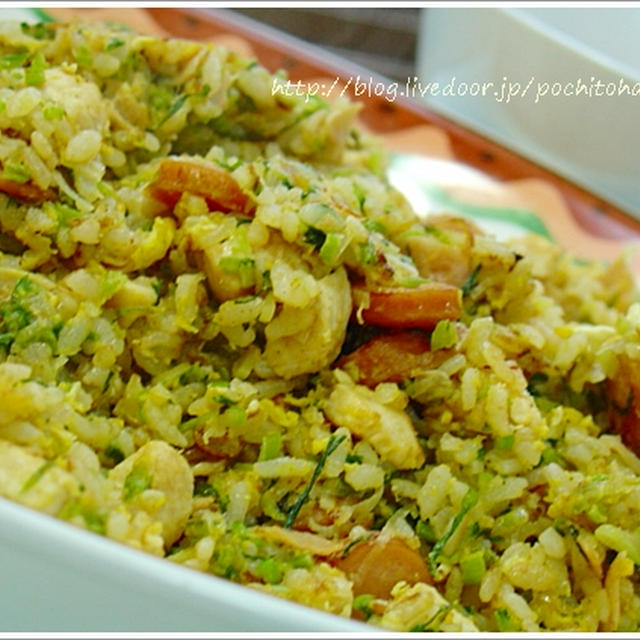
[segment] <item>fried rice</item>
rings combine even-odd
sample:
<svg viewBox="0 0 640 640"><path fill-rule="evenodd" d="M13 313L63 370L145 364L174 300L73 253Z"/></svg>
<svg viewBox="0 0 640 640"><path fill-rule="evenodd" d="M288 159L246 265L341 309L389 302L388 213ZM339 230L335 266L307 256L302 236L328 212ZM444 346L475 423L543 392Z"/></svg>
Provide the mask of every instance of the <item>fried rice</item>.
<svg viewBox="0 0 640 640"><path fill-rule="evenodd" d="M113 26L1 23L0 41L0 495L132 547L287 599L394 631L632 631L640 629L640 304L624 257L612 264L578 261L542 237L530 236L505 244L453 215L420 219L385 177L385 157L377 141L356 128L358 105L279 91L286 78L219 46L139 35Z"/></svg>

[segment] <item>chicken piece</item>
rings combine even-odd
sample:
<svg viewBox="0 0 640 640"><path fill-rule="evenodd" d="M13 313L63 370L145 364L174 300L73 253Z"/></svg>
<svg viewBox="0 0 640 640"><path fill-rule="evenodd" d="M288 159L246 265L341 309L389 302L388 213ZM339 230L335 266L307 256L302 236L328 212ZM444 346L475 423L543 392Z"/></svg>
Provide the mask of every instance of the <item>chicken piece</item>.
<svg viewBox="0 0 640 640"><path fill-rule="evenodd" d="M154 219L152 230L145 232L137 232L140 238L127 256L126 261L123 266L124 271L135 271L147 268L163 258L169 249L173 240L176 228L175 223L171 218L158 217Z"/></svg>
<svg viewBox="0 0 640 640"><path fill-rule="evenodd" d="M216 212L203 216L192 216L186 219L181 230L187 243L187 250L193 253L196 264L206 276L209 287L216 300L221 302L251 295L255 288L255 261L251 246L246 237L246 225L238 226L236 218L220 212Z"/></svg>
<svg viewBox="0 0 640 640"><path fill-rule="evenodd" d="M144 275L133 280L127 280L118 290L115 294L110 297L106 304L107 308L122 309L147 308L153 306L157 301L158 295L152 285L152 280Z"/></svg>
<svg viewBox="0 0 640 640"><path fill-rule="evenodd" d="M70 473L55 465L54 461L49 461L28 451L22 447L6 441L0 440L0 495L24 505L51 515L57 515L67 501L81 492L77 481Z"/></svg>
<svg viewBox="0 0 640 640"><path fill-rule="evenodd" d="M451 216L434 216L427 219L426 227L428 233L421 235L415 235L410 237L407 242L407 248L421 276L458 287L462 286L469 276L472 270L472 260L471 251L474 240L474 235L481 232L476 226L464 219Z"/></svg>
<svg viewBox="0 0 640 640"><path fill-rule="evenodd" d="M32 378L33 370L31 366L15 362L5 362L0 365L0 396L2 400L0 407L0 427L10 426L13 422L28 421L36 421L45 414L58 413L62 411L65 393L62 389L56 387L43 385Z"/></svg>
<svg viewBox="0 0 640 640"><path fill-rule="evenodd" d="M53 66L45 71L45 83L42 90L44 99L63 107L66 116L64 122L73 123L76 130L72 130L72 134L87 129L102 133L109 130L109 118L105 101L97 84L85 79L81 74L64 72L63 68Z"/></svg>
<svg viewBox="0 0 640 640"><path fill-rule="evenodd" d="M478 631L476 625L468 618L454 608L438 591L434 586L419 582L412 586L400 585L394 589L392 601L387 608L385 612L377 622L383 628L398 632L414 629L421 629L424 624L424 631L461 632L469 633Z"/></svg>
<svg viewBox="0 0 640 640"><path fill-rule="evenodd" d="M265 356L268 365L280 376L288 378L303 374L316 372L331 363L338 355L346 334L346 330L351 311L351 300L350 285L343 267L333 273L317 281L318 293L307 306L301 308L284 303L280 312L267 326L265 330L266 341Z"/></svg>
<svg viewBox="0 0 640 640"><path fill-rule="evenodd" d="M219 242L204 247L202 252L197 254L196 259L201 270L205 273L210 290L219 302L223 302L251 295L255 288L252 259L248 259L243 266L233 272L224 268L224 258L231 258L231 249L227 243Z"/></svg>
<svg viewBox="0 0 640 640"><path fill-rule="evenodd" d="M435 368L451 356L451 351L447 349L435 351L430 351L430 342L427 336L418 332L400 332L377 336L363 345L350 354L339 359L335 365L348 371L353 367L358 376L358 382L369 387L375 387L378 383L386 381L399 383L418 374L419 372Z"/></svg>
<svg viewBox="0 0 640 640"><path fill-rule="evenodd" d="M183 531L192 508L193 484L193 476L187 461L172 447L164 441L150 441L120 463L109 472L109 479L130 510L141 509L148 512L151 518L163 524L162 537L167 548L179 538ZM161 493L163 497L151 506L144 502L138 504L135 498L147 489L154 490Z"/></svg>
<svg viewBox="0 0 640 640"><path fill-rule="evenodd" d="M314 564L311 568L293 568L286 571L282 581L277 587L277 593L285 596L298 603L316 608L328 613L332 613L346 617L350 615L353 598L350 581L337 569L324 562Z"/></svg>
<svg viewBox="0 0 640 640"><path fill-rule="evenodd" d="M425 457L410 419L404 411L382 404L374 392L363 385L341 383L337 384L325 404L324 411L328 418L337 425L346 427L349 431L370 443L383 461L388 462L399 469L417 469L424 463Z"/></svg>
<svg viewBox="0 0 640 640"><path fill-rule="evenodd" d="M329 556L337 553L343 548L342 542L330 540L320 535L305 531L300 531L273 525L274 526L260 526L251 529L263 539L283 544L289 547L300 550L307 551L316 556Z"/></svg>

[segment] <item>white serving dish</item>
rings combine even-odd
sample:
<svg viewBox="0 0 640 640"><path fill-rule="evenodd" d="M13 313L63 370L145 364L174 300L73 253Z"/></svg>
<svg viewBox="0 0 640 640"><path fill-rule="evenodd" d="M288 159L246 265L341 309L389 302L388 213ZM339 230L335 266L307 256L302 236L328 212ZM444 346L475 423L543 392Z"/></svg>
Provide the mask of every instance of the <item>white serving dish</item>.
<svg viewBox="0 0 640 640"><path fill-rule="evenodd" d="M372 627L295 604L170 562L133 549L0 498L0 564L2 575L0 586L0 632L197 632L204 633L227 632L376 632Z"/></svg>
<svg viewBox="0 0 640 640"><path fill-rule="evenodd" d="M640 218L640 120L638 116L640 95L640 8L582 7L535 8L531 7L455 8L432 7L422 10L417 61L417 76L423 88L428 83L439 83L440 91L428 89L424 97L429 107L519 152L624 208ZM493 83L482 96L458 95L457 88L462 83ZM503 83L520 83L520 93L508 100L503 95ZM596 81L602 82L605 92L617 86L615 95L597 96ZM441 95L454 78L452 95ZM578 87L578 79L591 88L591 94ZM553 84L560 93L552 97ZM625 85L636 95L626 94ZM545 88L548 84L547 95L539 95ZM533 77L529 89L522 93Z"/></svg>

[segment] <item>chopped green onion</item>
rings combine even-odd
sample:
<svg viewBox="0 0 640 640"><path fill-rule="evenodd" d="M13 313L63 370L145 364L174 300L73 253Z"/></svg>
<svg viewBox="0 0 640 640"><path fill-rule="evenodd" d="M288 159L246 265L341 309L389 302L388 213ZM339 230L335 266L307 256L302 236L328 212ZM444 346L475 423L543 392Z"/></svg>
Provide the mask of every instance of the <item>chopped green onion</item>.
<svg viewBox="0 0 640 640"><path fill-rule="evenodd" d="M607 518L606 513L603 511L601 506L597 504L592 504L585 513L590 519L590 520L596 524L602 524L606 522Z"/></svg>
<svg viewBox="0 0 640 640"><path fill-rule="evenodd" d="M104 518L98 513L74 500L67 502L57 516L64 520L70 520L78 515L82 517L88 530L92 531L99 534L104 535L106 528Z"/></svg>
<svg viewBox="0 0 640 640"><path fill-rule="evenodd" d="M328 232L320 249L319 254L323 261L328 264L332 264L336 261L345 245L345 235L341 233Z"/></svg>
<svg viewBox="0 0 640 640"><path fill-rule="evenodd" d="M49 66L46 61L42 52L38 51L35 55L25 73L25 81L28 86L37 86L42 85L45 81L45 69Z"/></svg>
<svg viewBox="0 0 640 640"><path fill-rule="evenodd" d="M0 56L0 70L5 70L17 68L22 66L29 56L29 52L20 52L16 53L12 53Z"/></svg>
<svg viewBox="0 0 640 640"><path fill-rule="evenodd" d="M274 432L263 436L258 459L260 461L269 460L277 457L281 454L282 444L280 433Z"/></svg>
<svg viewBox="0 0 640 640"><path fill-rule="evenodd" d="M57 345L57 339L53 329L53 325L47 324L42 324L47 321L37 320L28 324L15 336L15 343L19 346L23 347L32 343L41 343L49 345L53 352Z"/></svg>
<svg viewBox="0 0 640 640"><path fill-rule="evenodd" d="M353 182L352 185L354 193L357 199L360 212L364 211L364 206L366 199L366 191L361 185L356 182ZM384 232L378 228L380 232ZM375 221L370 221L375 224Z"/></svg>
<svg viewBox="0 0 640 640"><path fill-rule="evenodd" d="M298 214L301 220L308 225L312 227L318 227L318 223L325 221L336 220L336 221L340 220L340 216L336 212L336 211L326 204L317 202L312 202L302 206Z"/></svg>
<svg viewBox="0 0 640 640"><path fill-rule="evenodd" d="M541 454L541 464L546 465L544 464L557 463L562 463L563 457L557 449L553 446L549 446L544 449Z"/></svg>
<svg viewBox="0 0 640 640"><path fill-rule="evenodd" d="M386 234L387 230L386 226L382 223L378 221L369 218L364 220L362 224L368 230L373 232L377 232L381 234Z"/></svg>
<svg viewBox="0 0 640 640"><path fill-rule="evenodd" d="M105 49L106 51L110 51L120 47L124 45L125 41L122 40L117 38L110 38Z"/></svg>
<svg viewBox="0 0 640 640"><path fill-rule="evenodd" d="M98 534L103 535L106 533L106 526L104 518L102 517L95 511L85 508L80 513L84 520L88 530Z"/></svg>
<svg viewBox="0 0 640 640"><path fill-rule="evenodd" d="M159 124L158 126L162 125L166 122L180 110L185 103L188 98L195 97L206 97L210 90L210 86L205 84L200 91L193 93L188 93L184 94L177 99L169 109L166 115Z"/></svg>
<svg viewBox="0 0 640 640"><path fill-rule="evenodd" d="M422 520L419 520L416 525L415 531L419 538L431 543L438 541L432 526L428 523Z"/></svg>
<svg viewBox="0 0 640 640"><path fill-rule="evenodd" d="M230 387L230 383L228 380L222 379L215 379L217 380L213 380L209 381L208 385L209 387L218 388L225 388L225 389Z"/></svg>
<svg viewBox="0 0 640 640"><path fill-rule="evenodd" d="M42 113L44 117L47 121L60 120L64 116L65 112L64 108L57 104L53 103L48 103L42 108Z"/></svg>
<svg viewBox="0 0 640 640"><path fill-rule="evenodd" d="M39 16L42 21L34 24L30 24L23 21L20 26L23 33L32 37L38 40L43 40L47 39L50 40L54 38L54 31L47 26L46 22L52 21L48 16L43 14L42 16ZM34 10L39 12L41 10Z"/></svg>
<svg viewBox="0 0 640 640"><path fill-rule="evenodd" d="M151 487L153 477L147 468L141 465L134 465L132 469L125 479L123 488L122 497L125 502L132 499Z"/></svg>
<svg viewBox="0 0 640 640"><path fill-rule="evenodd" d="M300 119L304 119L319 110L328 107L328 102L324 100L317 95L310 94L306 94L305 99L305 103L300 115Z"/></svg>
<svg viewBox="0 0 640 640"><path fill-rule="evenodd" d="M14 302L37 293L39 291L39 287L30 279L28 275L24 275L15 284L11 294L11 301Z"/></svg>
<svg viewBox="0 0 640 640"><path fill-rule="evenodd" d="M232 429L239 427L246 422L247 416L245 409L239 406L229 406L222 416L222 422L228 427Z"/></svg>
<svg viewBox="0 0 640 640"><path fill-rule="evenodd" d="M514 434L506 436L500 436L496 438L494 442L494 446L496 450L505 451L510 450L513 446L515 439Z"/></svg>
<svg viewBox="0 0 640 640"><path fill-rule="evenodd" d="M360 594L353 599L352 606L354 610L359 611L364 614L365 620L370 618L373 613L371 606L372 603L375 598L372 594Z"/></svg>
<svg viewBox="0 0 640 640"><path fill-rule="evenodd" d="M275 584L280 582L283 576L283 572L281 567L275 558L271 557L268 557L261 560L256 569L257 575L269 584Z"/></svg>
<svg viewBox="0 0 640 640"><path fill-rule="evenodd" d="M4 179L20 183L26 183L31 179L31 175L21 162L8 162L4 164L1 176Z"/></svg>
<svg viewBox="0 0 640 640"><path fill-rule="evenodd" d="M512 619L510 615L506 609L497 609L494 613L498 630L502 632L517 631L520 629L516 622Z"/></svg>
<svg viewBox="0 0 640 640"><path fill-rule="evenodd" d="M460 569L463 583L466 585L476 585L480 583L486 571L486 568L483 549L462 557L460 561Z"/></svg>
<svg viewBox="0 0 640 640"><path fill-rule="evenodd" d="M193 496L217 496L217 492L214 488L208 481L201 477L197 477L194 481L194 487Z"/></svg>
<svg viewBox="0 0 640 640"><path fill-rule="evenodd" d="M93 62L93 58L89 49L88 46L83 44L79 46L75 54L76 60L79 66L88 68L92 66Z"/></svg>
<svg viewBox="0 0 640 640"><path fill-rule="evenodd" d="M114 270L107 270L103 277L101 290L107 299L113 295L125 285L128 281L127 277L121 272Z"/></svg>
<svg viewBox="0 0 640 640"><path fill-rule="evenodd" d="M440 625L444 620L446 616L453 606L451 603L447 603L438 608L438 609L432 617L424 623L416 625L409 630L412 632L438 631Z"/></svg>
<svg viewBox="0 0 640 640"><path fill-rule="evenodd" d="M440 320L437 324L432 333L431 338L431 349L434 350L444 349L453 347L458 342L458 335L454 324L448 320Z"/></svg>
<svg viewBox="0 0 640 640"><path fill-rule="evenodd" d="M199 416L190 419L183 422L179 425L179 430L183 432L188 431L195 428L200 425L206 423L210 419L216 415L217 415L217 411L211 411Z"/></svg>
<svg viewBox="0 0 640 640"><path fill-rule="evenodd" d="M61 203L45 202L42 207L44 212L52 217L57 219L59 226L63 228L68 226L71 220L77 219L82 216L82 213L77 209Z"/></svg>
<svg viewBox="0 0 640 640"><path fill-rule="evenodd" d="M408 278L398 279L397 284L398 286L406 288L416 288L421 286L429 282L429 280L425 278L418 277L414 278Z"/></svg>
<svg viewBox="0 0 640 640"><path fill-rule="evenodd" d="M369 265L376 264L378 260L378 255L376 250L374 246L369 242L364 242L359 244L359 260L361 264L365 265Z"/></svg>
<svg viewBox="0 0 640 640"><path fill-rule="evenodd" d="M640 566L640 529L636 529L635 533L610 524L602 524L595 530L594 535L599 542L609 548L619 552L625 551L630 559L638 566Z"/></svg>
<svg viewBox="0 0 640 640"><path fill-rule="evenodd" d="M435 238L440 242L444 244L451 245L451 240L450 236L445 230L429 225L424 225L423 229L425 233Z"/></svg>
<svg viewBox="0 0 640 640"><path fill-rule="evenodd" d="M240 278L241 286L246 288L254 284L254 271L255 261L250 258L242 258L230 256L226 256L220 259L219 264L220 268L229 273L235 274Z"/></svg>
<svg viewBox="0 0 640 640"><path fill-rule="evenodd" d="M0 346L7 354L9 350L15 339L15 334L8 332L0 333Z"/></svg>

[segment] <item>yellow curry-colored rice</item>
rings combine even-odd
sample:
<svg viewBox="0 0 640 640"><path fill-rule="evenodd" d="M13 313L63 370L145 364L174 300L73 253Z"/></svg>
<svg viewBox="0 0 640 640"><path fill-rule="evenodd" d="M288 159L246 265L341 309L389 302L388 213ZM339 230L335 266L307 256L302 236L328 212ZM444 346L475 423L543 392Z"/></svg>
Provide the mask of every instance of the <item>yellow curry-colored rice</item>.
<svg viewBox="0 0 640 640"><path fill-rule="evenodd" d="M421 221L385 179L385 155L354 126L358 105L273 90L285 79L228 50L191 42L167 41L109 27L0 22L0 495L179 564L343 616L354 616L390 630L495 631L631 631L640 629L640 306L626 265L577 262L541 237L526 237L507 246L452 217ZM437 291L415 322L404 319L403 295ZM375 296L381 292L396 305L373 313Z"/></svg>

